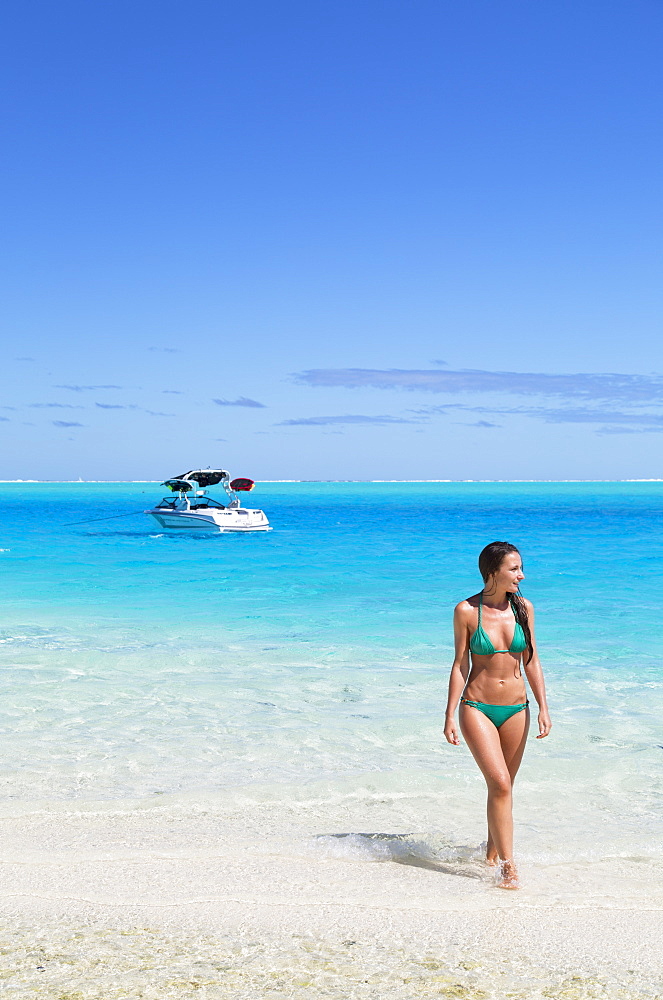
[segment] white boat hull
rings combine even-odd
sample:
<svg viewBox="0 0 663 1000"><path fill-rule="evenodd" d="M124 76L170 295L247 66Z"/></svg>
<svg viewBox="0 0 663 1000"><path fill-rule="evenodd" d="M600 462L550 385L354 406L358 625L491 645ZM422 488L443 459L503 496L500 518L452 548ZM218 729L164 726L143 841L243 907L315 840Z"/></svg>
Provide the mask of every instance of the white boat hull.
<svg viewBox="0 0 663 1000"><path fill-rule="evenodd" d="M173 510L156 508L144 512L154 518L162 529L183 532L236 532L240 533L271 530L268 520L261 510L240 510L236 509L226 510L209 509L201 510Z"/></svg>

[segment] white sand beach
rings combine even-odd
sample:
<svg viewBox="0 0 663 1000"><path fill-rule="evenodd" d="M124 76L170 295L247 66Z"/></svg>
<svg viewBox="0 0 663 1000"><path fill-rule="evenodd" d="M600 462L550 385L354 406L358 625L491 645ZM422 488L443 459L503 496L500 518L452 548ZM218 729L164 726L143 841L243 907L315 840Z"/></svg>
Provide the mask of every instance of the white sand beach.
<svg viewBox="0 0 663 1000"><path fill-rule="evenodd" d="M13 996L112 1000L143 997L344 997L575 998L603 997L624 1000L661 995L663 883L636 859L618 864L523 866L523 889L513 893L495 888L475 852L451 862L431 861L412 839L387 836L302 838L298 841L241 835L212 811L167 807L138 813L90 809L84 813L38 811L3 822L1 919L2 979ZM370 844L381 844L384 861L370 860Z"/></svg>

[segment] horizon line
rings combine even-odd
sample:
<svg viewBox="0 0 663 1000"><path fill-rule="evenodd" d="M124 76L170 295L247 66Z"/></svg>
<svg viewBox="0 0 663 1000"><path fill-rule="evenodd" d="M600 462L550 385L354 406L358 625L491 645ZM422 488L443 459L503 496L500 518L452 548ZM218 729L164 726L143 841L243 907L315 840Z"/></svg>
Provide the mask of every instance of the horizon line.
<svg viewBox="0 0 663 1000"><path fill-rule="evenodd" d="M364 483L382 484L397 483L407 484L424 483L532 483L628 483L663 482L663 477L650 478L580 479L413 479L298 479L256 480L257 483L271 484L286 483L300 484L313 483L326 483L341 484ZM79 478L75 480L23 479L0 480L0 484L33 484L74 485L97 484L136 485L139 484L162 485L162 481L154 480L83 480Z"/></svg>

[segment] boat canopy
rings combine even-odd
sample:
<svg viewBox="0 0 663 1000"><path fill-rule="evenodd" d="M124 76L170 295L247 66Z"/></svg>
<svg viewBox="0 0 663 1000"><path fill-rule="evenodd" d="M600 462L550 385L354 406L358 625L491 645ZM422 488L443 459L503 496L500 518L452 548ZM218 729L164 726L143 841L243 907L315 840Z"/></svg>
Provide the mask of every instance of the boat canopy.
<svg viewBox="0 0 663 1000"><path fill-rule="evenodd" d="M178 491L187 492L195 488L196 484L203 489L216 485L229 478L229 473L224 470L208 470L192 470L186 473L178 475L172 479L165 481L162 485L168 486L172 491Z"/></svg>

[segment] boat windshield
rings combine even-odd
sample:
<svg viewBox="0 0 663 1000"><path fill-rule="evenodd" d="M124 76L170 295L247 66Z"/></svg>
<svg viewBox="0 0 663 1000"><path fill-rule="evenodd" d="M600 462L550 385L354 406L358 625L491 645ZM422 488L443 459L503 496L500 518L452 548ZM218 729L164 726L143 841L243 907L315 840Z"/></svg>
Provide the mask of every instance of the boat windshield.
<svg viewBox="0 0 663 1000"><path fill-rule="evenodd" d="M188 509L194 510L207 509L216 509L225 510L225 506L213 498L206 496L188 496L188 506L186 500L181 498L165 497L157 504L156 509L173 510L177 510L184 511Z"/></svg>
<svg viewBox="0 0 663 1000"><path fill-rule="evenodd" d="M190 509L196 510L197 509L211 508L220 509L225 509L224 505L210 497L205 496L203 497L190 497Z"/></svg>

